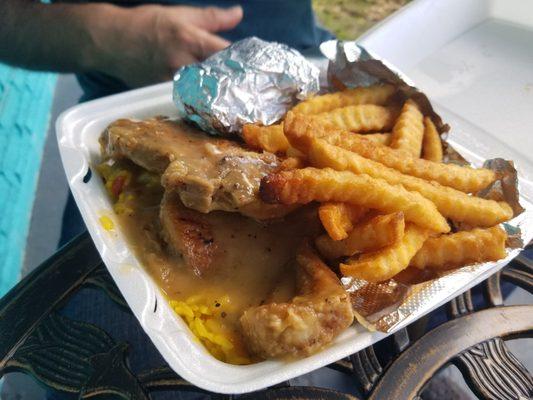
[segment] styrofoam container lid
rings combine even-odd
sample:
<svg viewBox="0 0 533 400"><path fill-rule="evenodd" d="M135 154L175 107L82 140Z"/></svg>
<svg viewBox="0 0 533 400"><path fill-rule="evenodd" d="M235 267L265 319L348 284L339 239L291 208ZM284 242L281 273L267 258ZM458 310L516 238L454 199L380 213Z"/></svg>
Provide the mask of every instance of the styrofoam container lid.
<svg viewBox="0 0 533 400"><path fill-rule="evenodd" d="M498 156L515 160L520 173L522 202L528 211L518 218L533 218L533 173L531 154L533 137L528 131L533 125L533 49L533 2L519 1L452 0L444 2L421 0L412 3L362 37L362 44L374 53L399 67L432 99L436 100L437 110L452 127L451 143L470 161L478 165L483 159ZM176 116L171 97L173 85L169 82L104 98L76 106L64 112L57 121L56 127L60 153L70 187L88 229L109 271L141 325L169 365L183 378L204 389L222 393L244 393L267 387L314 370L360 350L384 338L384 333L368 331L356 324L341 334L332 345L315 355L296 361L267 361L245 366L234 366L216 360L195 340L186 325L171 309L155 283L130 250L119 228L112 232L104 230L98 220L103 214L115 220L111 205L101 180L95 175L85 184L83 179L90 167L98 163L100 156L98 137L108 124L119 118L145 118L156 115ZM451 293L441 293L430 307L421 310L396 328L400 329L483 280L505 265L519 250L513 250L505 260L485 264L474 279ZM529 241L533 232L525 232Z"/></svg>

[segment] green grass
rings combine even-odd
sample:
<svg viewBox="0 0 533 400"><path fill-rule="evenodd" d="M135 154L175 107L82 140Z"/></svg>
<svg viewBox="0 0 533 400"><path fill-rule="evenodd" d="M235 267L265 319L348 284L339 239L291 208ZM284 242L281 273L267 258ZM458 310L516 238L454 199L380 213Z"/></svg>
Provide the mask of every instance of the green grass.
<svg viewBox="0 0 533 400"><path fill-rule="evenodd" d="M406 4L410 0L313 0L313 7L320 22L340 39L355 39L365 31L378 22Z"/></svg>

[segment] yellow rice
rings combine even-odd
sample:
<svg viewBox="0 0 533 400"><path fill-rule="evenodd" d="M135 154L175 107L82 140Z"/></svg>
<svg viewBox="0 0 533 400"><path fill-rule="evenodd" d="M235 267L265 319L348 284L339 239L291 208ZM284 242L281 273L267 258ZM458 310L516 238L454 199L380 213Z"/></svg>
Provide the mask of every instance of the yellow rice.
<svg viewBox="0 0 533 400"><path fill-rule="evenodd" d="M183 318L195 336L215 358L228 363L241 365L251 363L250 359L242 354L242 349L238 349L234 344L235 340L234 335L226 329L224 327L220 317L223 314L231 311L231 303L227 295L214 301L208 302L201 296L196 295L190 297L184 301L170 300L170 304L174 311Z"/></svg>

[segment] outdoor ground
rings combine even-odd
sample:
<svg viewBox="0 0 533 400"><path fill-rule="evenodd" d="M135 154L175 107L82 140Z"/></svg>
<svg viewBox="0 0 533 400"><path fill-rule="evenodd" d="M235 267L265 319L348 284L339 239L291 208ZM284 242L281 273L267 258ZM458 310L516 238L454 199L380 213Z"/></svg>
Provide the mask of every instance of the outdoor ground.
<svg viewBox="0 0 533 400"><path fill-rule="evenodd" d="M331 31L340 39L354 39L375 24L410 1L408 0L313 0L313 7L320 22Z"/></svg>

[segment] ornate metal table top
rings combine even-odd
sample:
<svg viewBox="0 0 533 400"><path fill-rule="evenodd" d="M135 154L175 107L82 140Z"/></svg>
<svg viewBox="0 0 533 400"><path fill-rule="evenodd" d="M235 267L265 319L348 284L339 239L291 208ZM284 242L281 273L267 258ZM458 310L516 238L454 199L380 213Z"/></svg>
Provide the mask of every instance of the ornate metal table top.
<svg viewBox="0 0 533 400"><path fill-rule="evenodd" d="M450 363L457 366L473 393L483 399L528 399L533 397L533 380L531 374L509 350L504 340L520 337L531 337L533 332L533 305L504 306L500 282L509 282L532 293L533 289L533 263L521 255L504 269L476 288L459 296L446 305L448 320L425 333L427 318L420 320L383 341L326 367L339 371L353 379L359 389L357 393L342 393L328 388L291 386L290 381L262 391L240 396L229 396L207 393L183 380L171 370L161 357L159 366L138 370L130 366L131 353L127 342L113 337L100 326L63 315L60 311L82 288L95 287L104 292L112 301L112 306L130 311L104 266L89 236L86 232L64 247L11 290L0 302L0 376L13 371L20 371L30 375L51 390L81 398L99 398L150 399L155 391L194 392L203 393L205 398L282 399L418 399L435 373ZM485 305L476 310L471 296L476 290L481 290Z"/></svg>

